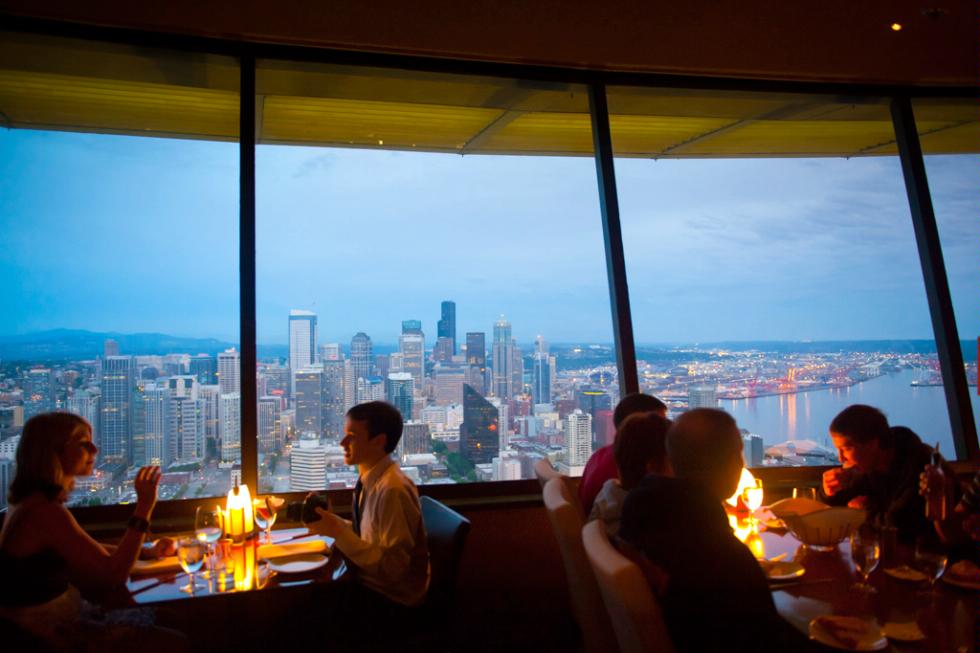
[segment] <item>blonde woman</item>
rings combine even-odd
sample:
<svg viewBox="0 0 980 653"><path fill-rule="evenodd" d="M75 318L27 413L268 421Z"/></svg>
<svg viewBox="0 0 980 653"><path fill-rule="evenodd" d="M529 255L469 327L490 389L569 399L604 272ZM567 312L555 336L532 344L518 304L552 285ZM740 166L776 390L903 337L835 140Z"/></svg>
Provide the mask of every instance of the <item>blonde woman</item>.
<svg viewBox="0 0 980 653"><path fill-rule="evenodd" d="M64 504L74 486L75 476L91 475L98 450L92 440L92 428L82 417L68 413L56 412L37 415L25 424L16 453L16 472L8 494L9 508L0 535L0 613L52 644L65 648L78 633L81 602L76 587L97 590L123 585L140 552L156 500L161 470L157 467L142 467L134 480L137 497L136 507L123 537L115 547L102 546L85 532ZM160 556L171 545L164 541L148 551L150 557Z"/></svg>

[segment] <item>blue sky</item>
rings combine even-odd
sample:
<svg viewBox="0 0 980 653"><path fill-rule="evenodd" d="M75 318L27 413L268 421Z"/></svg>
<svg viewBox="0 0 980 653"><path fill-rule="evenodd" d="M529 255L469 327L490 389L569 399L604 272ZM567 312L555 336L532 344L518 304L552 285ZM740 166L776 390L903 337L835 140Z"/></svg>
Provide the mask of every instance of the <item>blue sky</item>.
<svg viewBox="0 0 980 653"><path fill-rule="evenodd" d="M260 343L284 343L289 308L317 310L322 342L343 341L362 329L380 343L395 340L401 319L418 318L433 338L442 299L456 300L458 331L491 331L494 319L505 313L521 343L540 333L553 342L612 341L594 164L589 158L460 156L401 152L260 146L257 153L258 326ZM617 167L635 331L640 342L781 339L929 338L931 329L898 160L894 158L657 161L617 160ZM0 192L2 303L0 335L63 327L237 339L237 148L229 143L0 130ZM980 277L977 273L978 158L932 157L927 163L962 338L980 335Z"/></svg>

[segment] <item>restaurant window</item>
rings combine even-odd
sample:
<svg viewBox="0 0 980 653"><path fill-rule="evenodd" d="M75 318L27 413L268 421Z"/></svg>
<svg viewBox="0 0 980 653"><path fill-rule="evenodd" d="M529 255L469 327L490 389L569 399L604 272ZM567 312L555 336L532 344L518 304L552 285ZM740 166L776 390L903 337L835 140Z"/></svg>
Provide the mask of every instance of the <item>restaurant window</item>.
<svg viewBox="0 0 980 653"><path fill-rule="evenodd" d="M353 487L357 471L345 464L342 446L345 413L353 404L382 399L396 405L406 423L400 445L393 455L416 484L444 484L533 478L533 464L542 457L569 473L578 473L594 447L611 440L611 411L618 393L587 94L584 87L396 70L260 61L257 68L257 294L259 483L261 492Z"/></svg>
<svg viewBox="0 0 980 653"><path fill-rule="evenodd" d="M746 463L751 466L837 465L837 454L827 432L831 421L847 405L861 403L879 407L893 425L907 425L931 445L939 441L943 453L956 457L943 389L928 386L939 363L887 100L761 94L614 88L609 90L610 119L641 388L666 400L673 415L693 407L718 407L732 414L743 432Z"/></svg>
<svg viewBox="0 0 980 653"><path fill-rule="evenodd" d="M980 213L980 195L976 181L976 173L980 166L980 158L977 154L977 144L980 140L980 108L974 100L931 99L914 101L913 107L928 179L964 362L964 369L971 399L973 424L980 415L980 398L977 386L977 366L980 347L980 276L977 271L977 217ZM928 387L942 391L942 377L936 368L927 376Z"/></svg>
<svg viewBox="0 0 980 653"><path fill-rule="evenodd" d="M132 478L141 465L161 465L163 472L159 493L161 500L223 495L240 466L238 251L238 64L231 58L3 32L0 37L0 208L4 245L0 250L0 275L4 280L0 340L0 460L5 486L14 473L14 455L24 421L41 412L56 410L80 414L91 424L98 449L94 475L78 479L69 503L77 506L134 502Z"/></svg>

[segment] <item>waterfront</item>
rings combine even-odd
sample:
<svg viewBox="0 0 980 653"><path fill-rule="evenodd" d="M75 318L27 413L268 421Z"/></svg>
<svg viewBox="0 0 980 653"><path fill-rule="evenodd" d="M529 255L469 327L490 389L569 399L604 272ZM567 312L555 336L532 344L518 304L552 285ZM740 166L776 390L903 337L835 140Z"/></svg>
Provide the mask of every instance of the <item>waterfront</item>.
<svg viewBox="0 0 980 653"><path fill-rule="evenodd" d="M812 440L824 446L832 447L827 429L834 416L848 405L856 403L870 404L884 411L891 424L908 426L929 443L940 442L941 451L947 458L955 458L955 454L943 386L912 387L910 383L917 378L914 370L903 370L896 373L884 375L844 388L812 391L735 400L720 400L718 405L735 417L740 427L762 436L767 447L788 440ZM974 386L969 389L975 416L980 409L980 402Z"/></svg>

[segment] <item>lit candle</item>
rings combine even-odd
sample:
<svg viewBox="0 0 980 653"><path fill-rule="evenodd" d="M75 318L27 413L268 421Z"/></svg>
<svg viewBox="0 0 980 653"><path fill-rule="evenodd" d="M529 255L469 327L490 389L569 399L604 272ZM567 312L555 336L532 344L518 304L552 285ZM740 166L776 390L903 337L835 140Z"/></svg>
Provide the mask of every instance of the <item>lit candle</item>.
<svg viewBox="0 0 980 653"><path fill-rule="evenodd" d="M250 536L254 527L254 522L251 510L251 501L247 487L243 485L230 490L227 497L226 510L227 533L237 545Z"/></svg>

